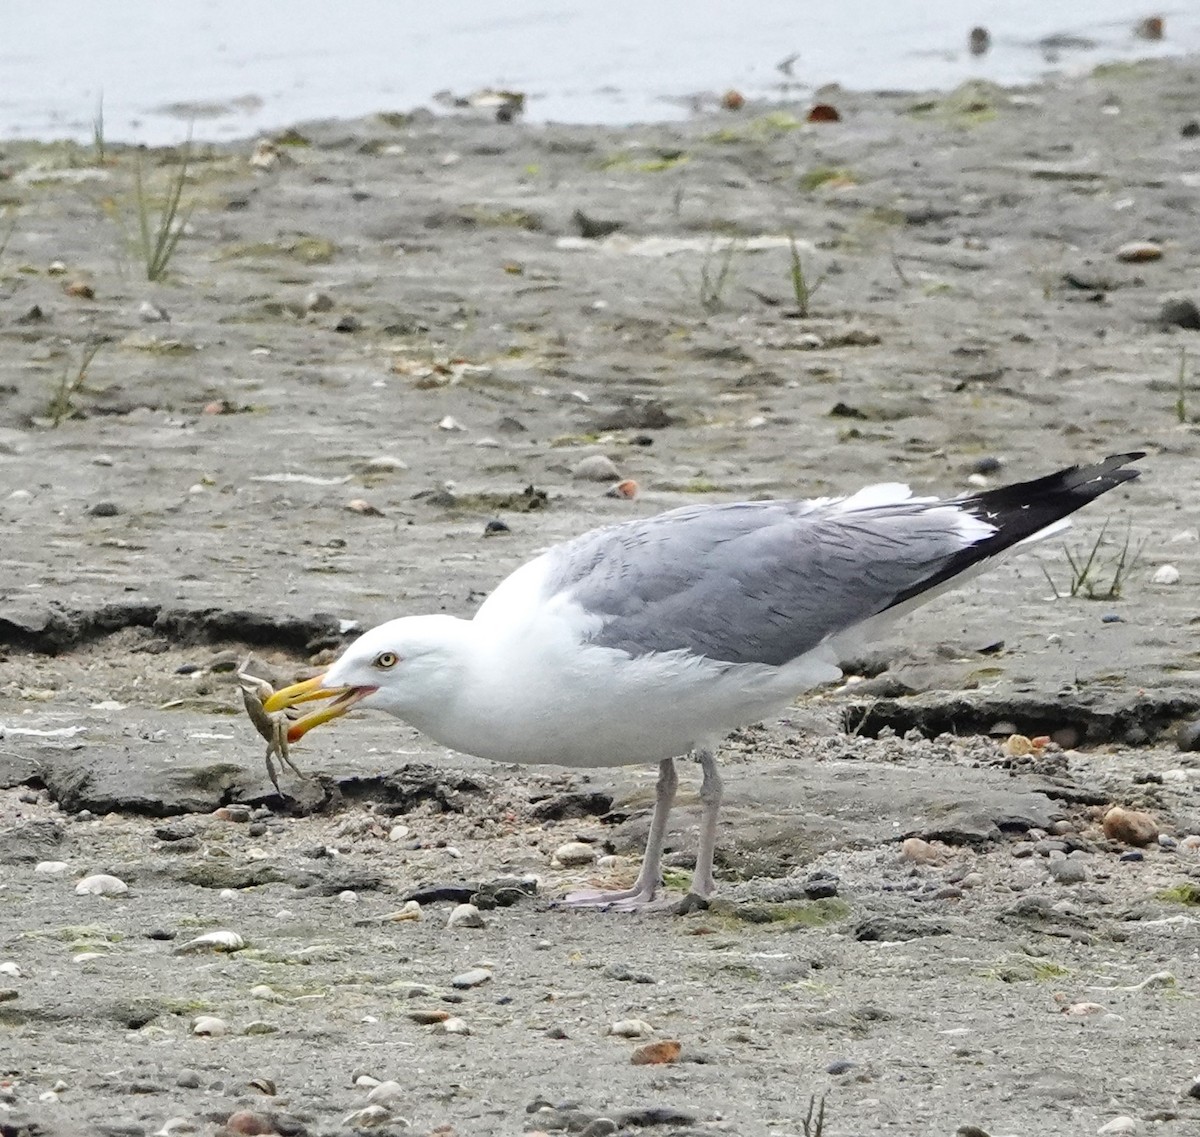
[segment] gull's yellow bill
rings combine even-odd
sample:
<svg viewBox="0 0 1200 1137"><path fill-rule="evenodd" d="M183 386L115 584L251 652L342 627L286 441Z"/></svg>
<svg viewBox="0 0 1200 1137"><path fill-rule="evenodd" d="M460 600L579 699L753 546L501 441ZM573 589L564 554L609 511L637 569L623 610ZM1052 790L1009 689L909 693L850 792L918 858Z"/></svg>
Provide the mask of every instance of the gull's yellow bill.
<svg viewBox="0 0 1200 1137"><path fill-rule="evenodd" d="M377 689L373 687L324 687L323 674L278 690L263 702L263 707L269 714L290 709L303 703L331 700L327 705L302 716L289 725L287 735L289 743L295 742L313 728L343 715L354 705Z"/></svg>

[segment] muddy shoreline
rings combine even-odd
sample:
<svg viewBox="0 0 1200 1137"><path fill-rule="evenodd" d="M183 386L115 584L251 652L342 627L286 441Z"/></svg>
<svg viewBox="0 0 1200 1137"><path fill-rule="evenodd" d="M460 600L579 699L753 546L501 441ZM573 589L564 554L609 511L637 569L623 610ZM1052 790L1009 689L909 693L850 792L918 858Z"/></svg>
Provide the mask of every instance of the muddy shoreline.
<svg viewBox="0 0 1200 1137"><path fill-rule="evenodd" d="M1196 330L1186 304L1200 301L1200 63L1106 66L1087 78L1008 91L979 84L946 95L827 93L842 121L806 123L808 106L749 106L685 123L610 130L417 115L301 125L270 144L196 148L182 189L189 222L158 282L137 253L136 153L17 143L0 148L0 737L0 1132L18 1134L218 1132L241 1109L268 1133L516 1133L799 1134L810 1096L826 1096L826 1134L1053 1133L1188 1132L1197 1125L1195 1021L1200 766L1176 735L1200 708L1192 627L1200 616ZM247 650L281 683L370 624L401 613L470 611L498 580L540 548L594 525L694 501L847 492L883 479L944 495L1130 449L1147 450L1144 477L1081 514L1071 534L926 607L851 671L855 682L802 699L785 721L738 733L725 754L730 799L717 856L722 903L686 918L565 912L549 903L579 881L628 874L645 836L652 770L507 769L445 753L406 727L362 714L305 740L292 801L273 793L230 672ZM670 834L671 884L686 883L698 812L692 769ZM1152 813L1163 838L1137 849L1102 832L1099 819L1113 803ZM179 151L141 155L149 221L168 200ZM656 1039L682 1043L677 1063L634 1066L633 1051ZM563 867L554 850L579 839L613 860ZM475 896L484 926L447 926L455 904ZM1024 755L1000 745L1014 731L1059 739ZM214 929L238 933L236 951L184 946ZM75 891L96 873L129 886L111 897ZM369 1102L363 1075L399 1084ZM631 1018L649 1025L640 1039L610 1028ZM491 978L471 988L453 980L482 967ZM633 499L606 493L624 478L639 486ZM796 288L792 237L808 291ZM417 897L421 920L395 918Z"/></svg>

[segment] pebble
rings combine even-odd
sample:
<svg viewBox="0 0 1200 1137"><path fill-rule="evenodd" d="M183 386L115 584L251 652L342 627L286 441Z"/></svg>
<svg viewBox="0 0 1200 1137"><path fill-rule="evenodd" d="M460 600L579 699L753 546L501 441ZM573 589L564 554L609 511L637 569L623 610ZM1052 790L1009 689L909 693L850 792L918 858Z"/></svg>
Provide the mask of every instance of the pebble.
<svg viewBox="0 0 1200 1137"><path fill-rule="evenodd" d="M178 1074L175 1081L175 1085L181 1088L190 1089L195 1089L200 1087L202 1083L199 1073L190 1069L184 1069Z"/></svg>
<svg viewBox="0 0 1200 1137"><path fill-rule="evenodd" d="M465 431L466 427L452 416L448 415L442 418L437 424L439 429L450 432L458 432Z"/></svg>
<svg viewBox="0 0 1200 1137"><path fill-rule="evenodd" d="M1179 570L1173 564L1163 564L1154 572L1151 578L1152 583L1162 585L1172 585L1178 583L1181 577Z"/></svg>
<svg viewBox="0 0 1200 1137"><path fill-rule="evenodd" d="M1065 1006L1062 1010L1063 1014L1074 1017L1085 1017L1105 1013L1108 1009L1099 1003L1091 1002L1077 1002Z"/></svg>
<svg viewBox="0 0 1200 1137"><path fill-rule="evenodd" d="M98 517L113 517L119 515L120 509L116 503L109 501L101 501L92 506L88 511L91 516Z"/></svg>
<svg viewBox="0 0 1200 1137"><path fill-rule="evenodd" d="M1129 850L1122 853L1119 858L1119 862L1132 863L1144 861L1144 854L1139 850Z"/></svg>
<svg viewBox="0 0 1200 1137"><path fill-rule="evenodd" d="M1157 842L1160 847L1165 850L1173 850L1177 848L1178 844L1175 838L1167 834L1160 833L1157 838Z"/></svg>
<svg viewBox="0 0 1200 1137"><path fill-rule="evenodd" d="M1097 1129L1097 1134L1135 1133L1137 1129L1137 1121L1129 1115L1119 1115Z"/></svg>
<svg viewBox="0 0 1200 1137"><path fill-rule="evenodd" d="M403 1087L397 1082L393 1080L388 1080L377 1083L367 1095L367 1103L372 1104L380 1104L390 1108L400 1097L404 1092Z"/></svg>
<svg viewBox="0 0 1200 1137"><path fill-rule="evenodd" d="M13 961L6 961L0 964L0 973L11 978L19 978L23 976L21 969L18 964Z"/></svg>
<svg viewBox="0 0 1200 1137"><path fill-rule="evenodd" d="M1154 241L1131 241L1123 244L1116 250L1116 256L1119 261L1130 263L1139 263L1153 261L1163 258L1163 247Z"/></svg>
<svg viewBox="0 0 1200 1137"><path fill-rule="evenodd" d="M839 1075L847 1072L855 1066L852 1061L844 1059L839 1059L828 1064L826 1068L826 1072L832 1075Z"/></svg>
<svg viewBox="0 0 1200 1137"><path fill-rule="evenodd" d="M1076 884L1085 882L1088 878L1087 868L1079 858L1053 853L1050 857L1047 868L1050 876L1061 884Z"/></svg>
<svg viewBox="0 0 1200 1137"><path fill-rule="evenodd" d="M436 1025L435 1029L447 1034L453 1034L466 1036L471 1033L468 1024L461 1018L454 1016L450 1016Z"/></svg>
<svg viewBox="0 0 1200 1137"><path fill-rule="evenodd" d="M66 871L69 867L68 862L58 861L41 861L34 865L34 872L44 874L53 875L57 875Z"/></svg>
<svg viewBox="0 0 1200 1137"><path fill-rule="evenodd" d="M575 841L565 843L557 848L553 855L553 860L562 866L567 867L579 866L593 863L596 858L596 850L594 846L584 842Z"/></svg>
<svg viewBox="0 0 1200 1137"><path fill-rule="evenodd" d="M307 294L304 301L304 308L307 313L318 313L333 310L335 300L326 293L314 290Z"/></svg>
<svg viewBox="0 0 1200 1137"><path fill-rule="evenodd" d="M933 864L942 861L942 851L935 845L919 837L911 837L904 840L901 845L901 854L904 859L919 864Z"/></svg>
<svg viewBox="0 0 1200 1137"><path fill-rule="evenodd" d="M468 989L480 986L490 981L493 976L491 971L485 968L479 967L471 969L456 976L451 981L451 985L457 989Z"/></svg>
<svg viewBox="0 0 1200 1137"><path fill-rule="evenodd" d="M216 1037L225 1035L228 1031L228 1025L225 1020L215 1016L204 1015L197 1017L192 1026L192 1033L199 1036Z"/></svg>
<svg viewBox="0 0 1200 1137"><path fill-rule="evenodd" d="M359 1129L369 1129L396 1124L408 1127L409 1123L406 1119L399 1118L386 1108L379 1105L370 1105L353 1112L342 1119L341 1125Z"/></svg>
<svg viewBox="0 0 1200 1137"><path fill-rule="evenodd" d="M675 1040L664 1040L656 1042L649 1043L636 1049L632 1054L630 1060L632 1065L646 1065L669 1064L678 1061L682 1050L682 1044Z"/></svg>
<svg viewBox="0 0 1200 1137"><path fill-rule="evenodd" d="M1140 811L1130 810L1120 806L1114 806L1105 814L1102 825L1105 835L1111 839L1128 845L1145 846L1154 841L1158 835L1158 825L1151 815Z"/></svg>
<svg viewBox="0 0 1200 1137"><path fill-rule="evenodd" d="M456 906L450 913L447 919L447 928L454 928L459 927L466 928L482 928L486 926L485 921L479 909L474 904L463 903Z"/></svg>
<svg viewBox="0 0 1200 1137"><path fill-rule="evenodd" d="M212 815L214 819L237 823L249 823L252 811L248 805L240 804L232 804L215 809Z"/></svg>
<svg viewBox="0 0 1200 1137"><path fill-rule="evenodd" d="M379 473L404 471L409 469L408 463L398 457L389 455L380 455L369 459L364 465L365 472L375 472Z"/></svg>
<svg viewBox="0 0 1200 1137"><path fill-rule="evenodd" d="M174 954L189 954L206 951L221 952L232 952L240 950L245 947L245 942L242 936L235 932L222 929L203 934L179 945L174 950Z"/></svg>
<svg viewBox="0 0 1200 1137"><path fill-rule="evenodd" d="M1179 750L1187 752L1192 752L1200 750L1200 719L1195 719L1180 725L1176 733L1176 743Z"/></svg>
<svg viewBox="0 0 1200 1137"><path fill-rule="evenodd" d="M619 1127L615 1120L605 1117L597 1117L590 1122L580 1131L580 1137L608 1137L618 1131Z"/></svg>
<svg viewBox="0 0 1200 1137"><path fill-rule="evenodd" d="M1165 327L1175 326L1190 330L1200 330L1200 309L1192 300L1185 298L1170 298L1162 304L1159 315L1160 323Z"/></svg>
<svg viewBox="0 0 1200 1137"><path fill-rule="evenodd" d="M247 1135L251 1137L259 1137L277 1134L278 1131L270 1117L250 1110L238 1110L231 1114L225 1122L225 1129L232 1133Z"/></svg>
<svg viewBox="0 0 1200 1137"><path fill-rule="evenodd" d="M628 1038L638 1038L647 1037L654 1033L654 1029L648 1022L638 1019L627 1019L614 1022L610 1027L608 1033L614 1036Z"/></svg>
<svg viewBox="0 0 1200 1137"><path fill-rule="evenodd" d="M337 898L340 902L348 904L354 904L358 902L358 896L356 892L352 890L343 890L337 894Z"/></svg>
<svg viewBox="0 0 1200 1137"><path fill-rule="evenodd" d="M1200 835L1194 834L1190 834L1179 840L1179 848L1190 853L1194 853L1200 851Z"/></svg>
<svg viewBox="0 0 1200 1137"><path fill-rule="evenodd" d="M388 834L389 840L394 842L403 840L409 836L410 832L409 827L401 824L397 824L390 829Z"/></svg>
<svg viewBox="0 0 1200 1137"><path fill-rule="evenodd" d="M166 322L170 320L168 312L163 308L145 299L139 304L138 315L141 321L149 323L158 322Z"/></svg>
<svg viewBox="0 0 1200 1137"><path fill-rule="evenodd" d="M80 895L88 895L109 896L122 895L128 892L128 885L118 877L107 874L95 874L83 878L76 885L75 892Z"/></svg>
<svg viewBox="0 0 1200 1137"><path fill-rule="evenodd" d="M584 458L577 462L571 469L571 475L574 479L610 483L620 480L620 471L614 462L605 455L596 454Z"/></svg>

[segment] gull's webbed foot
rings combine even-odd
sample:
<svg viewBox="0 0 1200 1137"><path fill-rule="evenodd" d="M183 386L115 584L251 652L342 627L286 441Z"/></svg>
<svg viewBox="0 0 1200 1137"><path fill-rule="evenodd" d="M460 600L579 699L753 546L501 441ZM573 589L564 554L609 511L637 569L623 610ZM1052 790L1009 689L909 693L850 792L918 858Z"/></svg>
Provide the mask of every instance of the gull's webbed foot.
<svg viewBox="0 0 1200 1137"><path fill-rule="evenodd" d="M639 883L628 889L618 890L596 889L584 889L572 892L556 903L560 906L577 908L592 907L609 910L630 912L642 910L655 902L658 890L656 885L643 885Z"/></svg>

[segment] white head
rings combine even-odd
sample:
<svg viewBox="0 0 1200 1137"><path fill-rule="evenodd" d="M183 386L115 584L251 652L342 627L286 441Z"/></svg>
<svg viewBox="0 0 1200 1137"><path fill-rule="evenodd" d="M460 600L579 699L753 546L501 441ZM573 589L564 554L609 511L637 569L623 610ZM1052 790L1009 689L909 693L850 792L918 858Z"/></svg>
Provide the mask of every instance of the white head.
<svg viewBox="0 0 1200 1137"><path fill-rule="evenodd" d="M470 623L449 616L431 615L396 619L373 628L354 641L323 675L278 691L263 704L270 713L315 700L334 699L328 706L297 719L288 730L289 741L293 742L315 726L342 715L356 703L382 710L420 726L422 721L440 712L457 696L464 671L466 635Z"/></svg>

